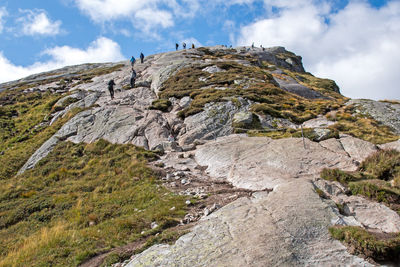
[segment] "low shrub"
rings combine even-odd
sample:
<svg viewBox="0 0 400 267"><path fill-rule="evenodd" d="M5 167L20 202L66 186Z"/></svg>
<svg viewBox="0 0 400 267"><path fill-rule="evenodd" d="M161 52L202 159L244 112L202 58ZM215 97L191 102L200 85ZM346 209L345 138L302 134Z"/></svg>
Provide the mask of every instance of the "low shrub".
<svg viewBox="0 0 400 267"><path fill-rule="evenodd" d="M336 226L329 229L332 236L337 239L341 241L351 248L356 254L362 255L368 258L371 258L376 261L388 262L388 261L396 263L400 262L400 234L380 234L380 237L378 234L371 232L359 227L349 226L344 227Z"/></svg>

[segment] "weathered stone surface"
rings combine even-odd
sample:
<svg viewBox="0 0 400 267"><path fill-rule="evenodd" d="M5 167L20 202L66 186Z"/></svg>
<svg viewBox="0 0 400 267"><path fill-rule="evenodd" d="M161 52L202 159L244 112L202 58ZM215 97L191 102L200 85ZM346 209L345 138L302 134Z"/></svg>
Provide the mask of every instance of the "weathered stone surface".
<svg viewBox="0 0 400 267"><path fill-rule="evenodd" d="M220 137L216 142L210 142L203 146L198 147L196 151L196 159L199 164L203 166L208 166L207 170L211 176L230 181L234 186L244 188L257 190L261 189L272 188L280 184L285 183L292 179L307 176L318 175L323 168L337 168L350 170L354 170L356 166L351 158L344 154L339 154L331 151L321 146L317 143L306 139L306 149L304 149L302 138L294 138L274 140L269 138L262 138L239 136Z"/></svg>
<svg viewBox="0 0 400 267"><path fill-rule="evenodd" d="M189 106L192 101L192 100L189 96L185 96L187 97L184 97L180 100L179 105L181 108L185 108Z"/></svg>
<svg viewBox="0 0 400 267"><path fill-rule="evenodd" d="M239 107L230 101L218 103L211 103L206 105L203 112L198 113L185 119L184 123L184 127L178 136L180 145L192 144L196 139L213 140L220 136L225 136L231 134L233 130L232 125L232 120L235 113L240 112L247 112L250 106L250 102L243 99L239 99L241 102L241 106Z"/></svg>
<svg viewBox="0 0 400 267"><path fill-rule="evenodd" d="M396 149L394 150L400 151L400 140L398 140L396 141L380 145L379 144L379 148L384 149Z"/></svg>
<svg viewBox="0 0 400 267"><path fill-rule="evenodd" d="M206 217L194 228L192 232L183 236L173 245L160 245L154 246L135 257L127 266L247 266L360 266L371 266L368 262L347 253L346 248L337 241L331 239L327 230L328 226L337 218L329 204L322 201L314 191L311 183L302 179L277 187L272 193L258 194L256 198L241 198Z"/></svg>
<svg viewBox="0 0 400 267"><path fill-rule="evenodd" d="M332 132L332 130L328 128L315 128L314 127L313 132L315 136L315 139L312 140L319 141L325 140L327 139L331 136Z"/></svg>
<svg viewBox="0 0 400 267"><path fill-rule="evenodd" d="M318 92L313 90L312 89L300 84L294 79L288 76L285 76L285 79L282 79L275 77L274 78L281 88L287 91L298 95L309 99L315 99L322 98L320 99L325 99L327 98Z"/></svg>
<svg viewBox="0 0 400 267"><path fill-rule="evenodd" d="M361 99L352 99L345 104L350 105L354 105L357 107L357 111L361 113L369 115L379 122L393 129L396 134L400 135L400 104L385 102L371 100Z"/></svg>
<svg viewBox="0 0 400 267"><path fill-rule="evenodd" d="M21 168L18 172L18 174L21 174L27 170L33 168L40 160L48 155L53 149L57 144L59 141L57 137L54 136L49 139L42 145L40 149L36 150L35 152L29 159Z"/></svg>
<svg viewBox="0 0 400 267"><path fill-rule="evenodd" d="M332 121L330 121L324 116L318 116L317 118L306 121L302 124L304 128L312 128L327 127L332 125L336 123Z"/></svg>
<svg viewBox="0 0 400 267"><path fill-rule="evenodd" d="M346 216L342 215L337 215L347 222L353 221L351 224L347 223L343 225L354 225L366 227L379 230L388 233L395 233L400 231L400 216L394 211L383 204L372 201L359 196L348 196L344 187L340 183L328 181L322 179L318 179L313 183L320 189L330 198L336 203L342 205ZM354 223L355 220L358 223Z"/></svg>
<svg viewBox="0 0 400 267"><path fill-rule="evenodd" d="M233 119L233 124L246 125L250 125L253 121L253 113L251 112L237 112L239 113L235 113Z"/></svg>
<svg viewBox="0 0 400 267"><path fill-rule="evenodd" d="M75 101L83 99L85 96L85 92L83 91L77 90L77 91L58 100L54 105L54 107L65 107L65 103L68 101Z"/></svg>
<svg viewBox="0 0 400 267"><path fill-rule="evenodd" d="M373 153L378 151L378 147L375 145L363 140L347 135L341 135L340 138L340 142L344 149L349 155L350 157L359 162L361 162L366 158Z"/></svg>
<svg viewBox="0 0 400 267"><path fill-rule="evenodd" d="M222 69L215 65L207 67L203 69L202 70L202 71L207 72L213 74L211 73L224 72L226 71Z"/></svg>

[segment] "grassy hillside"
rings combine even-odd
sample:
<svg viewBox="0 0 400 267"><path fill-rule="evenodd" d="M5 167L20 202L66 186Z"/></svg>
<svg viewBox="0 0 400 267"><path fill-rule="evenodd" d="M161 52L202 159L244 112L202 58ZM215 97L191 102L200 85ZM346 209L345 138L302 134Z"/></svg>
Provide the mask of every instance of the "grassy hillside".
<svg viewBox="0 0 400 267"><path fill-rule="evenodd" d="M11 179L0 181L0 266L75 266L94 255L136 240L142 237L141 231L151 232L150 224L155 221L159 226L158 230L175 225L185 213L185 199L170 192L161 186L152 170L147 167L146 162L155 158L155 154L130 145L113 145L101 140L93 144L76 144L63 142L33 169Z"/></svg>

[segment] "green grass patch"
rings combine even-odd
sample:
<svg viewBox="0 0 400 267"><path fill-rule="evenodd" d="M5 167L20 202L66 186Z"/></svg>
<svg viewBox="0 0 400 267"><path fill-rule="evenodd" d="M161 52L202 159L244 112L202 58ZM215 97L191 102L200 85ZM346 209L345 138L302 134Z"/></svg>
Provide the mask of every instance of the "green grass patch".
<svg viewBox="0 0 400 267"><path fill-rule="evenodd" d="M398 263L400 260L400 234L377 234L373 232L368 231L359 227L348 226L344 227L336 226L329 229L332 236L337 239L341 241L347 245L353 253L367 257L372 259L378 262L389 262Z"/></svg>
<svg viewBox="0 0 400 267"><path fill-rule="evenodd" d="M173 194L163 187L152 170L147 167L147 162L156 158L156 154L131 145L114 145L102 140L92 144L76 144L61 141L47 157L40 161L34 169L27 171L22 175L0 182L0 266L76 266L94 255L142 238L141 231L159 231L175 225L184 216L186 207L185 203L186 197ZM160 225L157 229L151 230L150 226L153 221ZM171 211L171 206L176 209Z"/></svg>
<svg viewBox="0 0 400 267"><path fill-rule="evenodd" d="M391 186L390 184L374 180L363 180L365 181L353 182L349 183L349 188L352 195L362 195L379 202L383 202L389 204L400 204L400 190Z"/></svg>
<svg viewBox="0 0 400 267"><path fill-rule="evenodd" d="M303 137L315 142L319 142L330 138L336 138L340 137L338 131L331 131L329 134L322 138L321 139L319 135L317 135L313 128L304 128L302 133L301 129L285 128L287 129L267 130L262 130L260 131L256 130L252 130L247 132L249 136L265 137L269 137L273 139L294 138L298 138Z"/></svg>
<svg viewBox="0 0 400 267"><path fill-rule="evenodd" d="M345 185L352 181L356 181L360 179L361 177L356 173L353 174L348 172L337 169L332 169L324 168L319 176L323 179L331 181L336 181L341 183Z"/></svg>
<svg viewBox="0 0 400 267"><path fill-rule="evenodd" d="M385 180L387 181L399 176L400 174L400 153L396 150L384 150L375 153L367 158L367 159L363 161L359 168L361 172L367 173L375 177L376 179Z"/></svg>
<svg viewBox="0 0 400 267"><path fill-rule="evenodd" d="M150 109L159 110L163 112L167 112L169 108L172 104L169 100L165 99L158 99L154 101L153 100L151 107L150 105Z"/></svg>

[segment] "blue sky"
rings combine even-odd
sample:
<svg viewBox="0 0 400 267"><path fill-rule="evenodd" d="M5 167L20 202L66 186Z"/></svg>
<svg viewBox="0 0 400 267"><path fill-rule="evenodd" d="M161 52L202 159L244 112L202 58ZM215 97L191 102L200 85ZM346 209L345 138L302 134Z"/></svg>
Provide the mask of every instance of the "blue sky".
<svg viewBox="0 0 400 267"><path fill-rule="evenodd" d="M379 0L358 0L354 1L336 0L315 1L309 0L167 0L0 0L0 82L21 78L27 75L68 65L91 62L119 61L142 52L146 55L173 50L175 42L183 42L206 46L219 44L248 45L255 41L255 45L272 46L280 45L302 56L305 68L317 76L330 78L336 80L344 95L355 98L400 99L400 90L397 84L399 73L400 49L400 0L383 1Z"/></svg>

